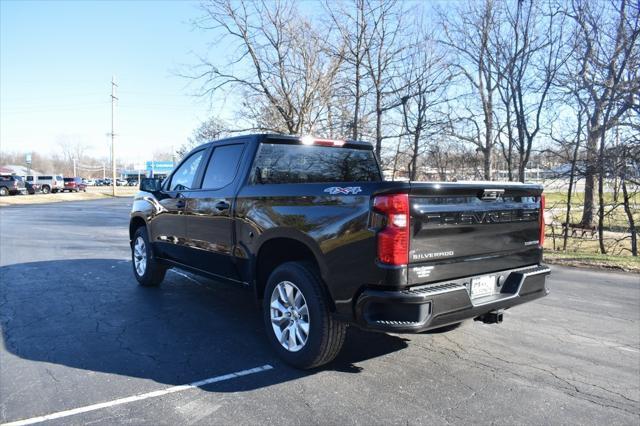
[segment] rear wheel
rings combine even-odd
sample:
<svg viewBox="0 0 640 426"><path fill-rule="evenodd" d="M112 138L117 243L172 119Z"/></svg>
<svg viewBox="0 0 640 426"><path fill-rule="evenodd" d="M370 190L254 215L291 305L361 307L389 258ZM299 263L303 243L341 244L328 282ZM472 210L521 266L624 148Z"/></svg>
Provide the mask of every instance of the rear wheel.
<svg viewBox="0 0 640 426"><path fill-rule="evenodd" d="M314 368L332 361L338 354L344 342L346 331L346 324L333 318L330 311L326 290L318 273L310 264L299 262L287 262L276 268L270 276L267 283L263 302L265 327L271 344L280 357L293 366L304 369Z"/></svg>
<svg viewBox="0 0 640 426"><path fill-rule="evenodd" d="M50 187L47 185L46 185L42 187L42 193L44 194L48 194L50 191Z"/></svg>
<svg viewBox="0 0 640 426"><path fill-rule="evenodd" d="M147 287L158 286L164 279L166 272L166 267L160 265L154 256L148 238L146 228L142 226L136 230L131 247L132 253L132 261L134 274L140 285Z"/></svg>
<svg viewBox="0 0 640 426"><path fill-rule="evenodd" d="M4 187L0 187L0 196L5 196L9 195L9 191L8 188L3 186Z"/></svg>

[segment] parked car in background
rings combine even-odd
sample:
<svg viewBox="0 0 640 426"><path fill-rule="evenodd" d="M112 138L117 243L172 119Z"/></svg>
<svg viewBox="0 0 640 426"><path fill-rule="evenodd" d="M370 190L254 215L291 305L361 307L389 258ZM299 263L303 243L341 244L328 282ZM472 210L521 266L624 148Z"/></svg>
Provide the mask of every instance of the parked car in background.
<svg viewBox="0 0 640 426"><path fill-rule="evenodd" d="M138 186L139 184L138 179L136 178L131 178L127 179L127 185L130 186Z"/></svg>
<svg viewBox="0 0 640 426"><path fill-rule="evenodd" d="M73 177L71 178L64 178L64 187L61 191L77 192L81 191L86 192L86 184L84 183L82 178L78 177Z"/></svg>
<svg viewBox="0 0 640 426"><path fill-rule="evenodd" d="M10 175L0 175L0 196L14 195L21 194L26 194L27 192L24 180L20 176Z"/></svg>
<svg viewBox="0 0 640 426"><path fill-rule="evenodd" d="M32 183L36 183L40 185L42 193L46 194L50 193L56 193L64 189L64 180L62 175L39 175L37 176L27 176L27 181Z"/></svg>
<svg viewBox="0 0 640 426"><path fill-rule="evenodd" d="M96 185L96 181L93 179L83 179L83 183L88 186L94 186Z"/></svg>
<svg viewBox="0 0 640 426"><path fill-rule="evenodd" d="M116 179L116 185L119 186L127 186L128 184L127 180L123 179Z"/></svg>
<svg viewBox="0 0 640 426"><path fill-rule="evenodd" d="M28 181L25 181L25 186L27 190L28 194L33 195L39 192L41 192L41 185L37 183L33 183Z"/></svg>

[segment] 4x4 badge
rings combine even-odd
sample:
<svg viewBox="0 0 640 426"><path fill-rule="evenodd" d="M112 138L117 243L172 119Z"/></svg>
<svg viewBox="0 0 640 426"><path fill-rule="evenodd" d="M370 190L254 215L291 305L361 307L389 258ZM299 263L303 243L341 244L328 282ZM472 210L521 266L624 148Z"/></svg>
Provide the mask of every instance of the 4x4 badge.
<svg viewBox="0 0 640 426"><path fill-rule="evenodd" d="M357 186L352 186L350 187L331 187L324 189L324 192L326 192L332 195L336 195L343 194L341 195L357 194L361 192L363 192L362 191L361 187Z"/></svg>

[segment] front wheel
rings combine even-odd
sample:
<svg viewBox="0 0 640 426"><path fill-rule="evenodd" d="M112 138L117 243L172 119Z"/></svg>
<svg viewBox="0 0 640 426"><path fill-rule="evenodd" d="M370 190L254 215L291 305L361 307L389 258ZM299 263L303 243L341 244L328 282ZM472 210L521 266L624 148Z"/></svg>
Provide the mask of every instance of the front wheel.
<svg viewBox="0 0 640 426"><path fill-rule="evenodd" d="M48 194L50 191L50 187L45 185L45 186L42 187L42 193L44 194Z"/></svg>
<svg viewBox="0 0 640 426"><path fill-rule="evenodd" d="M142 226L136 230L131 247L133 268L134 274L138 282L142 286L149 287L158 286L163 280L166 273L166 267L160 265L153 254L151 246L148 239L146 228Z"/></svg>
<svg viewBox="0 0 640 426"><path fill-rule="evenodd" d="M319 275L312 265L300 262L287 262L276 268L269 277L265 290L263 303L264 321L269 339L276 352L289 364L302 369L308 369L320 366L333 360L339 352L344 342L346 331L346 324L333 318L330 311L327 292Z"/></svg>
<svg viewBox="0 0 640 426"><path fill-rule="evenodd" d="M0 187L0 196L5 196L9 195L9 191L8 188L4 187Z"/></svg>

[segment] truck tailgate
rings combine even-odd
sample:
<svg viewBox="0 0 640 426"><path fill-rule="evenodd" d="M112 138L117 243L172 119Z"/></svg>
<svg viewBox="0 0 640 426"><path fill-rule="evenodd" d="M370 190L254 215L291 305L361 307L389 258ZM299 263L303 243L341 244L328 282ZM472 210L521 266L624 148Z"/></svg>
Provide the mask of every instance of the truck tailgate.
<svg viewBox="0 0 640 426"><path fill-rule="evenodd" d="M540 261L541 251L539 244L540 220L540 198L543 188L538 185L488 182L460 183L412 183L410 189L410 221L411 237L409 251L409 284L431 282L535 264Z"/></svg>

